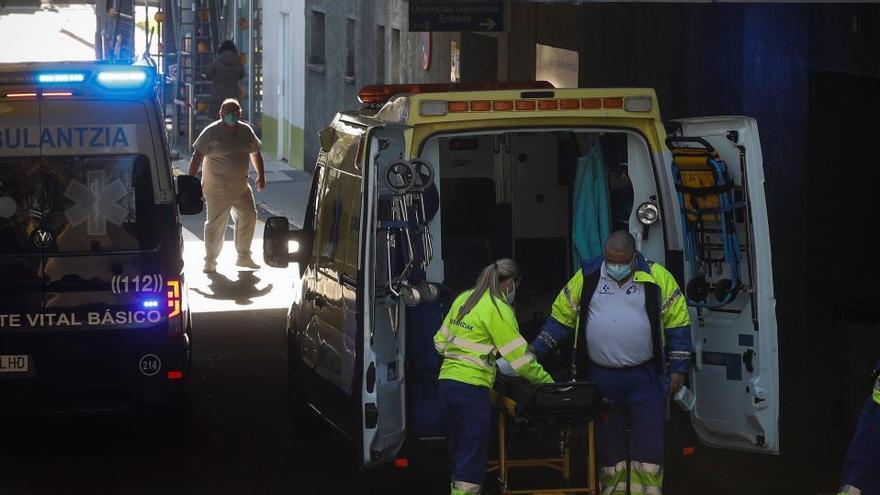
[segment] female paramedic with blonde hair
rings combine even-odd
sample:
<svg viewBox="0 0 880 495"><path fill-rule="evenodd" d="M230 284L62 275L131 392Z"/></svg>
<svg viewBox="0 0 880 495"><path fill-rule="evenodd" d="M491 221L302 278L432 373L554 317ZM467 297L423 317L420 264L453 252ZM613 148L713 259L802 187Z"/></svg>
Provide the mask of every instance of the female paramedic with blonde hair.
<svg viewBox="0 0 880 495"><path fill-rule="evenodd" d="M478 494L485 476L491 424L491 407L489 401L489 390L493 386L496 363L505 374L516 373L533 383L553 383L550 376L527 350L527 343L519 333L512 304L521 277L518 265L512 259L500 259L482 270L474 288L466 291L457 296L434 339L436 349L444 359L439 374L439 388L450 425L448 435L449 450L453 468L451 494ZM502 356L496 359L496 353Z"/></svg>

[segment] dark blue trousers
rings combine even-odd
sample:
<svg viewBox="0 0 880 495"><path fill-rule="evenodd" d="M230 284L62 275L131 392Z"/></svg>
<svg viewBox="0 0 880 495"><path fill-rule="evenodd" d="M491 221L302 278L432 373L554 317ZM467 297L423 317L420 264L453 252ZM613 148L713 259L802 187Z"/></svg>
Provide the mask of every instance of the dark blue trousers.
<svg viewBox="0 0 880 495"><path fill-rule="evenodd" d="M842 485L858 487L863 495L880 495L880 406L869 397L860 415L856 431L847 451L843 468Z"/></svg>
<svg viewBox="0 0 880 495"><path fill-rule="evenodd" d="M650 362L633 368L607 368L592 364L588 369L588 379L597 384L602 394L614 403L607 417L596 422L597 454L600 467L600 480L608 493L624 493L626 484L630 484L630 493L653 493L662 488L662 475L666 402L668 380L658 374L657 366ZM631 462L627 473L627 459Z"/></svg>
<svg viewBox="0 0 880 495"><path fill-rule="evenodd" d="M439 384L440 394L445 407L448 420L448 444L453 470L453 482L458 481L481 485L485 477L491 424L491 408L488 388L467 384L453 380L440 379Z"/></svg>

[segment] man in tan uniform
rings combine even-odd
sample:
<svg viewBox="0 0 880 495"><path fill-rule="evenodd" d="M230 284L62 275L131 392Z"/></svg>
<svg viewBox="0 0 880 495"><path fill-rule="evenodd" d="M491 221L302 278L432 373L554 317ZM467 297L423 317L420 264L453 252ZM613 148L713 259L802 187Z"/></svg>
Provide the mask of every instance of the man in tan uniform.
<svg viewBox="0 0 880 495"><path fill-rule="evenodd" d="M238 254L237 266L254 269L260 268L252 259L250 250L255 228L257 216L253 193L247 179L251 160L258 175L255 182L257 191L263 191L265 186L264 165L260 149L261 143L250 126L240 121L241 107L236 99L226 99L220 107L220 119L208 125L197 138L193 145L194 150L188 174L195 177L204 158L204 167L202 180L203 190L206 201L206 218L204 233L206 251L204 273L213 273L216 269L216 260L221 250L230 212L235 224L235 244Z"/></svg>

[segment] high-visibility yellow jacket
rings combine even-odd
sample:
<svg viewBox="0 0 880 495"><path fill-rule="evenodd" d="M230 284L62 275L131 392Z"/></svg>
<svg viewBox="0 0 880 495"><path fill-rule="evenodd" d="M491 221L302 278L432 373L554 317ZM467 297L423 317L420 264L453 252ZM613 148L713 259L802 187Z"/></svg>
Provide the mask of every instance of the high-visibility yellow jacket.
<svg viewBox="0 0 880 495"><path fill-rule="evenodd" d="M633 275L634 281L646 285L646 301L645 308L651 325L654 360L659 370L688 374L692 346L688 311L685 298L673 276L660 264L648 262L640 253L636 253L636 269ZM572 363L578 374L584 371L588 356L585 334L589 330L588 313L589 305L598 282L603 258L600 256L584 263L559 294L553 304L551 315L543 326L541 331L530 347L531 353L541 358L569 337L574 336L574 352L572 356Z"/></svg>
<svg viewBox="0 0 880 495"><path fill-rule="evenodd" d="M505 301L494 297L487 290L478 302L463 319L458 320L459 311L474 290L469 290L460 294L454 301L440 329L434 336L435 347L440 355L444 358L439 375L439 379L450 379L477 386L492 387L495 376L495 356L500 353L520 375L533 383L552 383L553 379L549 375L527 350L528 345L519 332L513 308Z"/></svg>

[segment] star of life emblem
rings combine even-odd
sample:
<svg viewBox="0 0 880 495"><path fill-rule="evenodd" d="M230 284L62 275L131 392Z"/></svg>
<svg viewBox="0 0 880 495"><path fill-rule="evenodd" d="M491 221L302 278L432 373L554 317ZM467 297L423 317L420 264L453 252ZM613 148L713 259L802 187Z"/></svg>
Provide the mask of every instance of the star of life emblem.
<svg viewBox="0 0 880 495"><path fill-rule="evenodd" d="M86 173L86 184L75 180L69 182L64 195L75 203L64 212L69 224L75 227L85 222L87 223L87 235L100 236L106 235L107 221L118 226L123 223L127 215L127 209L118 203L128 195L127 189L118 178L107 184L105 170L93 170Z"/></svg>

